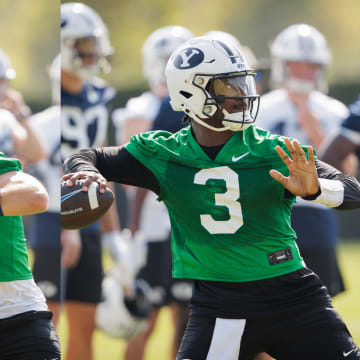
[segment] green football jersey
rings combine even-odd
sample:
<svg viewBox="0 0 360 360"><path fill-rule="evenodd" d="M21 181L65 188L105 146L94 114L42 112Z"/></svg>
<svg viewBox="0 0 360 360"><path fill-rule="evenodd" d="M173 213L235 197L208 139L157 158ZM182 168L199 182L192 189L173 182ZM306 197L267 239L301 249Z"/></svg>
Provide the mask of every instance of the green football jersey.
<svg viewBox="0 0 360 360"><path fill-rule="evenodd" d="M0 282L7 282L17 280L31 279L32 275L28 260L25 237L23 228L22 219L20 216L0 216ZM0 175L12 171L20 171L22 168L21 163L15 159L4 158L4 154L0 153Z"/></svg>
<svg viewBox="0 0 360 360"><path fill-rule="evenodd" d="M179 278L187 278L218 281L244 282L274 277L294 271L304 266L295 241L296 236L290 224L291 207L295 200L295 196L285 196L285 188L268 174L271 169L275 169L286 175L290 174L286 166L275 151L276 144L280 146L287 152L283 138L251 125L249 129L235 133L223 147L214 161L209 158L194 138L190 126L175 134L159 131L150 132L134 136L126 146L127 150L156 176L160 186L160 199L166 204L170 217L172 235L173 276Z"/></svg>

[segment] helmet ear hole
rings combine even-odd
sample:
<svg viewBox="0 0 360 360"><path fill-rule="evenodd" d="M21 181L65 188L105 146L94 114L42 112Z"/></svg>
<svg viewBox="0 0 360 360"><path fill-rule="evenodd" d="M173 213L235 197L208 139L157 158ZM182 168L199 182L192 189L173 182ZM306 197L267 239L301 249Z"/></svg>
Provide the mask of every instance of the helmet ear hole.
<svg viewBox="0 0 360 360"><path fill-rule="evenodd" d="M194 95L190 93L182 90L178 92L187 99L191 98L191 97Z"/></svg>

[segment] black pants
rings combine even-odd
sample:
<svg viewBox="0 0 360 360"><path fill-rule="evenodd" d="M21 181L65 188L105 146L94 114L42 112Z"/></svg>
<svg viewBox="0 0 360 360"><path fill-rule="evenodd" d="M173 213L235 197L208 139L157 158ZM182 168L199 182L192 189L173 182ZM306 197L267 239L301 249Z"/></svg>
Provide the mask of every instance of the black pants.
<svg viewBox="0 0 360 360"><path fill-rule="evenodd" d="M307 319L298 313L284 314L283 318L274 317L248 320L242 319L224 319L195 315L191 315L178 355L177 360L193 359L200 360L254 360L255 356L261 352L266 352L278 360L321 360L360 359L360 350L353 341L346 327L334 309L324 309L323 313L311 314Z"/></svg>
<svg viewBox="0 0 360 360"><path fill-rule="evenodd" d="M60 344L51 320L52 316L51 312L47 311L29 311L9 318L0 320L0 360L60 360Z"/></svg>
<svg viewBox="0 0 360 360"><path fill-rule="evenodd" d="M190 317L177 358L177 360L253 360L258 353L266 352L278 360L360 360L360 350L354 342L345 324L336 310L332 307L329 295L317 276L310 269L301 269L294 272L274 278L244 283L227 283L204 281L195 281Z"/></svg>

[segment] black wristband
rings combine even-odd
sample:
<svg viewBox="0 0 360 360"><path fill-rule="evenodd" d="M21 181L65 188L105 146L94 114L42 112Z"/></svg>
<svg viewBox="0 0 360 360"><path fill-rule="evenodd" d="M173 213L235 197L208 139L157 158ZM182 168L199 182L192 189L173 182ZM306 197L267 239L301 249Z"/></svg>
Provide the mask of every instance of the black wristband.
<svg viewBox="0 0 360 360"><path fill-rule="evenodd" d="M304 200L314 200L319 196L321 195L321 188L319 183L319 191L318 189L317 193L314 194L309 196L303 197Z"/></svg>

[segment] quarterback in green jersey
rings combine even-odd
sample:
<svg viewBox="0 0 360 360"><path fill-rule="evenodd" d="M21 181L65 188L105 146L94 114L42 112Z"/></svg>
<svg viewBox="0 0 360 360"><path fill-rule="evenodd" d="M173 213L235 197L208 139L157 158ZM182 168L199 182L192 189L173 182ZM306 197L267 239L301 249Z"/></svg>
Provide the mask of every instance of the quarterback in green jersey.
<svg viewBox="0 0 360 360"><path fill-rule="evenodd" d="M60 359L60 347L58 339L51 321L52 314L48 309L44 296L41 291L34 282L28 260L26 245L21 215L33 214L46 211L48 204L48 195L42 184L33 177L21 171L21 163L15 159L6 158L0 152L0 359Z"/></svg>
<svg viewBox="0 0 360 360"><path fill-rule="evenodd" d="M296 235L290 225L291 208L296 196L332 207L347 209L360 207L360 184L353 178L316 159L311 147L302 146L298 141L278 136L255 126L255 122L259 101L254 82L255 73L249 68L241 50L234 43L205 36L190 40L176 50L169 59L166 70L167 81L172 108L183 112L190 125L175 134L159 131L136 135L125 146L84 150L66 160L64 166L68 185L72 186L77 179L84 179L84 192L94 180L99 183L100 191L104 191L107 180L144 187L155 192L168 208L172 229L173 277L194 279L190 318L177 359L238 360L251 360L264 351L279 360L317 360L360 359L360 352L340 316L332 306L328 292L319 279L304 263L295 244Z"/></svg>

